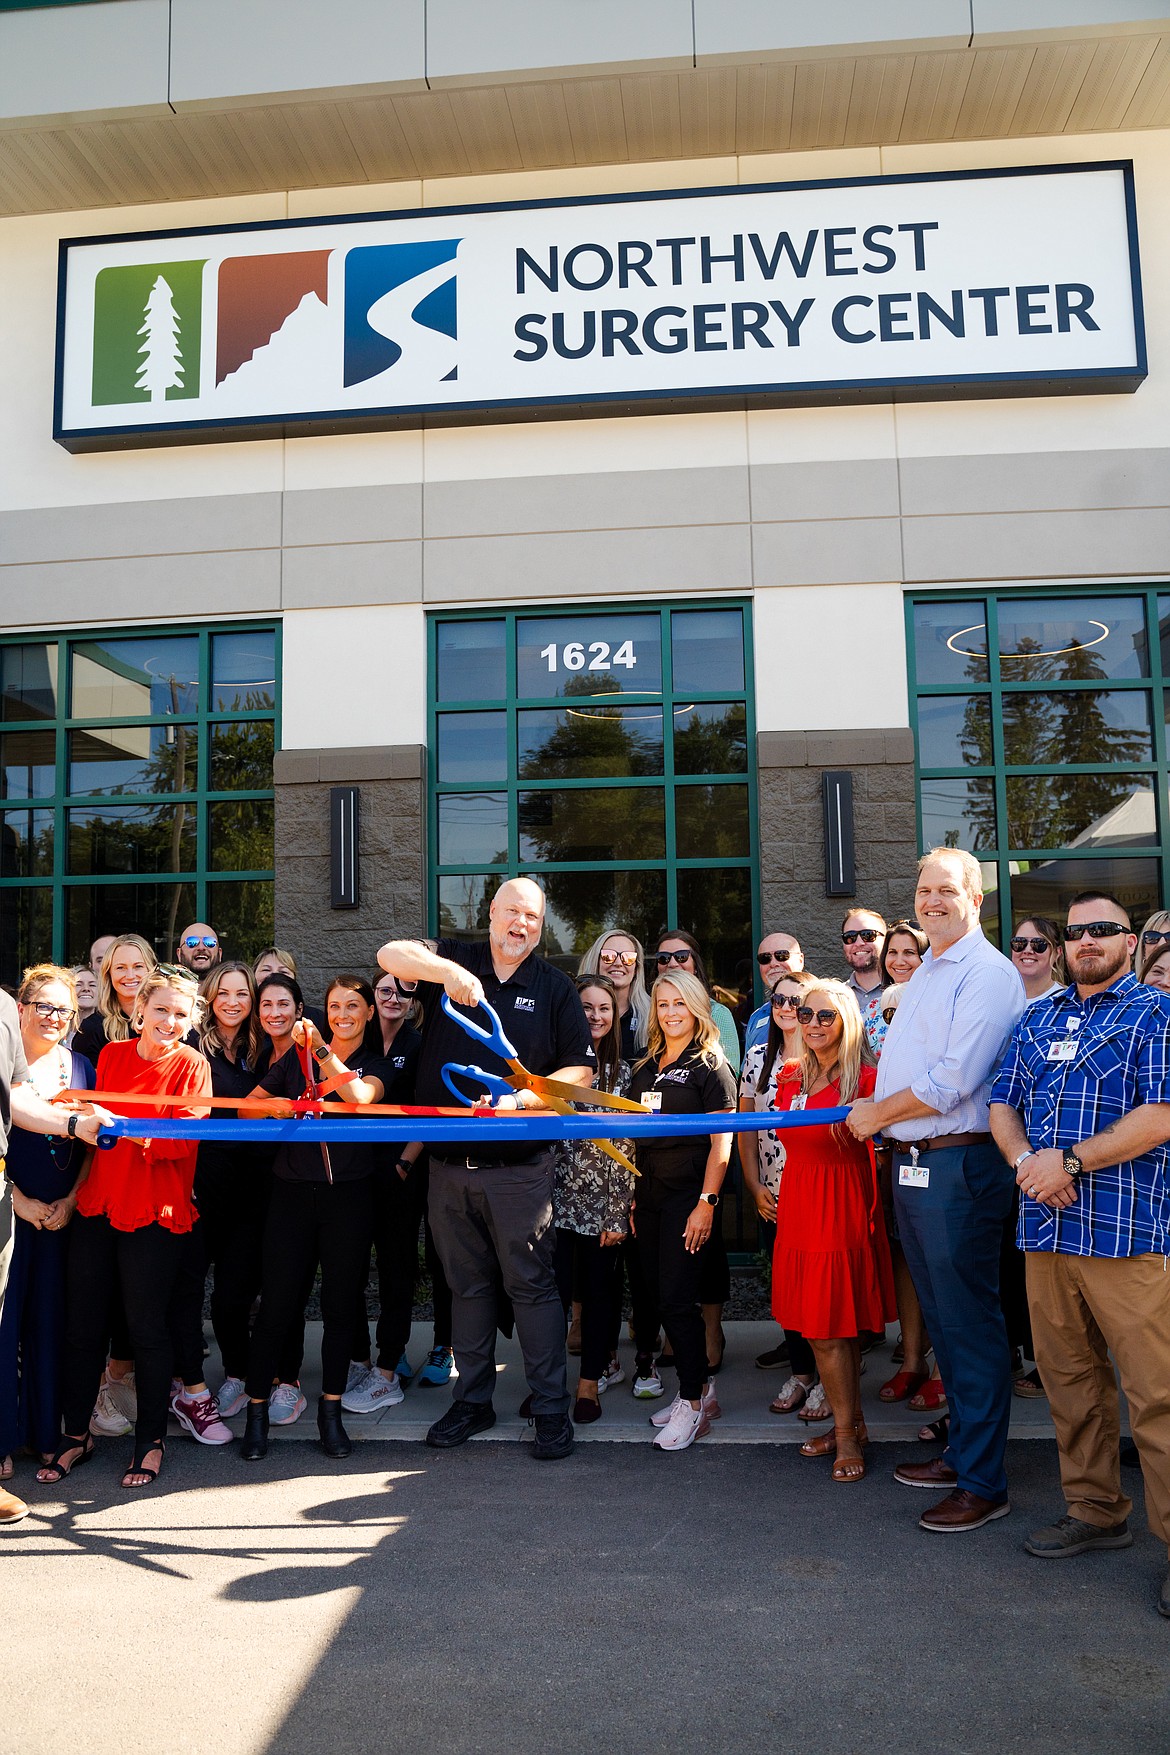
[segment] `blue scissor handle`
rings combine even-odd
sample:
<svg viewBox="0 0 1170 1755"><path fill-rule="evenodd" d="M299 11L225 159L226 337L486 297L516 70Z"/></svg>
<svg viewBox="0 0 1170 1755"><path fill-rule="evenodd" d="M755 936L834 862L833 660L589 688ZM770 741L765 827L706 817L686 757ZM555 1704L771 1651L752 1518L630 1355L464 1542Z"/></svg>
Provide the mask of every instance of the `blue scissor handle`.
<svg viewBox="0 0 1170 1755"><path fill-rule="evenodd" d="M477 1066L448 1063L441 1068L441 1076L447 1088L459 1103L471 1106L475 1100L464 1093L454 1082L455 1075L475 1080L480 1091L486 1091L495 1099L507 1095L514 1095L513 1087L504 1079Z"/></svg>
<svg viewBox="0 0 1170 1755"><path fill-rule="evenodd" d="M504 1033L500 1017L486 999L480 1002L480 1008L486 1012L491 1023L491 1030L484 1030L455 1008L448 995L444 992L441 1002L443 1010L470 1035L499 1055L506 1061L518 1059L517 1052Z"/></svg>

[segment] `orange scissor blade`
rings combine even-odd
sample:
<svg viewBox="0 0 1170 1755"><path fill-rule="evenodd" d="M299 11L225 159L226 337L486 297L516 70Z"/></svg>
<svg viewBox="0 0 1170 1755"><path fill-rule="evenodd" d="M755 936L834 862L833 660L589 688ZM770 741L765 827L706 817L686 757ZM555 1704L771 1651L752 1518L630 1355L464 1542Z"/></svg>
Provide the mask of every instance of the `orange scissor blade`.
<svg viewBox="0 0 1170 1755"><path fill-rule="evenodd" d="M643 1106L630 1100L590 1086L576 1085L528 1074L522 1067L514 1070L508 1081L515 1089L528 1089L539 1095L564 1102L585 1104L596 1107L617 1109L642 1114L651 1113Z"/></svg>

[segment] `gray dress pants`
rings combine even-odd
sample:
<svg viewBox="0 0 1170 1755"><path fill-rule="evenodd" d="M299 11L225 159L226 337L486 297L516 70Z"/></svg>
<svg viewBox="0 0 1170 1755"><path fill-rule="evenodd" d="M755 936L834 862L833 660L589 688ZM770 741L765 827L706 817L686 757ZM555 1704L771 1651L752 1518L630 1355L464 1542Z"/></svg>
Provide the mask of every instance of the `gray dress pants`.
<svg viewBox="0 0 1170 1755"><path fill-rule="evenodd" d="M535 1416L568 1413L565 1317L555 1278L555 1232L553 1224L553 1155L550 1149L537 1160L521 1164L471 1168L465 1163L431 1157L429 1215L435 1242L452 1294L452 1345L458 1370L457 1399L479 1404L491 1403L496 1381L495 1350L500 1282L511 1301Z"/></svg>

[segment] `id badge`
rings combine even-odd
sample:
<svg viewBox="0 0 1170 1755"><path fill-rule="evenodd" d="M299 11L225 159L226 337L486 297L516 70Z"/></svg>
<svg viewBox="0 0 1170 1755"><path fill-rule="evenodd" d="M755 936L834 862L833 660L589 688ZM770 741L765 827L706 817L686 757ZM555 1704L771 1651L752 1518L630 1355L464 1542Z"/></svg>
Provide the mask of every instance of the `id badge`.
<svg viewBox="0 0 1170 1755"><path fill-rule="evenodd" d="M662 1093L658 1090L648 1090L643 1094L641 1101L645 1108L653 1112L661 1112Z"/></svg>
<svg viewBox="0 0 1170 1755"><path fill-rule="evenodd" d="M1074 1059L1077 1051L1077 1042L1072 1037L1053 1041L1049 1046L1045 1058L1050 1062L1069 1062Z"/></svg>
<svg viewBox="0 0 1170 1755"><path fill-rule="evenodd" d="M807 1098L807 1093L801 1092L794 1096L790 1106L790 1111L802 1111L806 1108Z"/></svg>
<svg viewBox="0 0 1170 1755"><path fill-rule="evenodd" d="M910 1147L909 1162L905 1162L900 1165L898 1178L899 1186L909 1188L925 1188L929 1186L930 1173L929 1166L920 1163L917 1148Z"/></svg>

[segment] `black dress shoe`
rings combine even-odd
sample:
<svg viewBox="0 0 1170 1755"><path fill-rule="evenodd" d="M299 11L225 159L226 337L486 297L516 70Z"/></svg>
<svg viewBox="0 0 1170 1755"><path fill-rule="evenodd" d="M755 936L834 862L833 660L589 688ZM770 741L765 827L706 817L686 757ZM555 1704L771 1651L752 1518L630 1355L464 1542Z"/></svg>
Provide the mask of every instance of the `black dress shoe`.
<svg viewBox="0 0 1170 1755"><path fill-rule="evenodd" d="M535 1416L536 1436L531 1455L538 1460L557 1460L567 1457L574 1449L574 1433L572 1423L567 1413L560 1415L539 1415Z"/></svg>
<svg viewBox="0 0 1170 1755"><path fill-rule="evenodd" d="M269 1408L267 1402L249 1402L247 1406L246 1422L240 1452L241 1459L249 1461L266 1458L269 1445Z"/></svg>
<svg viewBox="0 0 1170 1755"><path fill-rule="evenodd" d="M455 1399L445 1415L429 1429L425 1441L431 1448L453 1448L459 1446L478 1433L489 1429L495 1424L496 1416L490 1403L484 1404Z"/></svg>
<svg viewBox="0 0 1170 1755"><path fill-rule="evenodd" d="M342 1423L340 1399L320 1397L317 1420L321 1446L327 1456L336 1459L346 1458L352 1454L352 1443Z"/></svg>

